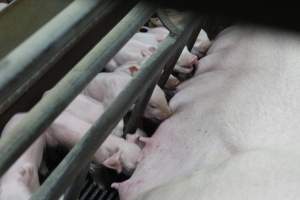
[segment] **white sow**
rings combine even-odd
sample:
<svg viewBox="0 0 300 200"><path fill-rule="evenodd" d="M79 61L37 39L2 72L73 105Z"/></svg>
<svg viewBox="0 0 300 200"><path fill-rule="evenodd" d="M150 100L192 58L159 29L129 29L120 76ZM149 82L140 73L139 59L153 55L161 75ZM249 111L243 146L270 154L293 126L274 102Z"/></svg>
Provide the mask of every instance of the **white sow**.
<svg viewBox="0 0 300 200"><path fill-rule="evenodd" d="M152 138L147 141L142 153L142 159L131 178L125 182L112 185L118 188L121 200L177 200L181 199L196 200L239 200L243 199L268 200L295 200L300 199L300 133L300 35L255 27L229 27L220 34L210 48L206 56L199 61L198 69L194 78L179 86L179 91L173 98L170 104L174 114L160 125Z"/></svg>

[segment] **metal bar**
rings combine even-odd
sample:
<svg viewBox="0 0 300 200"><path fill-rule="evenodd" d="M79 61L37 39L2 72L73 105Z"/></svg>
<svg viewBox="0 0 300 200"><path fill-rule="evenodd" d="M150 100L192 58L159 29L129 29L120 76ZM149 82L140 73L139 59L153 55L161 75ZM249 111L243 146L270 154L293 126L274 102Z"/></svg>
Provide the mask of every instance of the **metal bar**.
<svg viewBox="0 0 300 200"><path fill-rule="evenodd" d="M176 63L177 63L178 58L179 58L184 47L180 48L178 48L173 56L168 62L165 67L164 71L158 83L158 85L162 88L164 88L164 86L169 78L170 74L172 73Z"/></svg>
<svg viewBox="0 0 300 200"><path fill-rule="evenodd" d="M177 34L181 28L181 27L178 26L174 24L168 16L166 12L162 9L159 9L157 12L158 17L164 26L172 33Z"/></svg>
<svg viewBox="0 0 300 200"><path fill-rule="evenodd" d="M164 86L166 83L176 64L176 63L180 56L184 47L184 46L178 48L171 59L170 58L168 62L166 65L163 73L158 83L158 85L162 88L164 88ZM187 41L187 45L191 48L197 38L198 35L201 29L202 22L199 19L199 22L193 27L193 31L189 33L189 40ZM199 16L195 14L195 17L198 18Z"/></svg>
<svg viewBox="0 0 300 200"><path fill-rule="evenodd" d="M2 113L20 97L31 86L55 64L72 46L104 16L113 10L119 3L115 1L105 0L77 0L72 3L57 16L34 34L27 40L0 61L0 113Z"/></svg>
<svg viewBox="0 0 300 200"><path fill-rule="evenodd" d="M38 137L80 92L97 74L105 65L118 51L150 17L155 12L156 6L143 1L135 6L109 33L55 86L47 95L43 97L41 101L33 107L14 129L0 140L0 152L6 152L0 158L0 177L9 167L34 141Z"/></svg>
<svg viewBox="0 0 300 200"><path fill-rule="evenodd" d="M64 200L74 200L78 199L81 190L87 175L89 170L89 162L88 164L84 166L81 170L81 171L77 176L67 191L64 196Z"/></svg>
<svg viewBox="0 0 300 200"><path fill-rule="evenodd" d="M79 169L92 158L98 148L108 136L113 128L114 128L142 93L151 85L153 80L159 75L163 67L174 51L180 45L184 45L187 40L187 36L191 28L194 24L193 15L191 15L186 23L182 32L177 37L168 36L162 43L156 52L143 64L141 72L137 74L123 91L118 96L109 107L87 132L77 145L74 146L64 159L47 179L37 192L35 192L31 198L31 200L48 200L58 198L62 193L69 183L73 181L75 175L79 173Z"/></svg>
<svg viewBox="0 0 300 200"><path fill-rule="evenodd" d="M204 23L204 19L203 18L205 17L201 17L199 16L198 18L200 22L199 23L197 26L195 26L190 38L186 45L189 50L191 50L193 48L195 41L196 41L202 27L203 27Z"/></svg>
<svg viewBox="0 0 300 200"><path fill-rule="evenodd" d="M30 110L41 98L44 92L55 86L55 84L63 78L72 68L77 63L119 22L131 9L136 3L133 2L136 0L122 0L115 6L111 10L107 10L97 17L97 23L73 45L64 55L60 57L40 79L36 82L16 101L7 109L0 116L0 132L5 125L8 121L15 113L22 112L26 112Z"/></svg>
<svg viewBox="0 0 300 200"><path fill-rule="evenodd" d="M148 89L141 99L139 99L132 112L130 118L127 123L125 129L125 133L133 133L137 130L139 122L140 124L140 119L149 101L152 94L157 81L155 81L152 86ZM185 46L182 46L177 48L176 53L168 60L163 73L159 80L159 85L162 89L163 88L173 70L178 59L184 47ZM169 24L169 30L173 29L173 34L179 33L178 32L178 27L175 27L175 26L166 15L162 10L160 10L159 15L160 19L162 20L164 25ZM194 28L192 33L190 34L191 36L188 41L188 43L193 44L195 41L198 35L201 28L200 23L198 23L192 28Z"/></svg>
<svg viewBox="0 0 300 200"><path fill-rule="evenodd" d="M137 102L135 106L125 127L125 134L130 133L135 133L138 127L138 126L141 122L141 118L150 99L154 89L156 85L156 80L144 93L141 97Z"/></svg>

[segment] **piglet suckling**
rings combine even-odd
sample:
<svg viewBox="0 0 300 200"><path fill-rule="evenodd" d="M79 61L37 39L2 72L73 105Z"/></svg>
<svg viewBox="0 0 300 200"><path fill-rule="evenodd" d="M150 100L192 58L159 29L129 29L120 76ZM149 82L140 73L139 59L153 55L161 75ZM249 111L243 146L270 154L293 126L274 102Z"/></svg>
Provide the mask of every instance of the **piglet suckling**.
<svg viewBox="0 0 300 200"><path fill-rule="evenodd" d="M41 163L43 154L43 150L45 146L45 137L46 136L42 135L25 151L0 179L0 200L28 200L32 194L39 187L40 183L39 184L38 170ZM13 116L4 128L2 133L2 137L6 137L9 131L16 126L21 119L25 116L25 113L21 113ZM17 134L23 134L21 132Z"/></svg>
<svg viewBox="0 0 300 200"><path fill-rule="evenodd" d="M174 71L183 74L189 74L193 72L196 67L198 63L198 57L190 52L187 47L184 47L184 48L174 68Z"/></svg>
<svg viewBox="0 0 300 200"><path fill-rule="evenodd" d="M116 69L116 72L122 72L129 75L133 77L141 70L141 66L139 64L132 62L132 63L130 62L123 65L122 65ZM180 83L180 82L176 77L171 74L166 82L167 83L163 86L167 89L175 89Z"/></svg>
<svg viewBox="0 0 300 200"><path fill-rule="evenodd" d="M94 155L94 158L97 163L105 165L107 167L114 169L118 172L131 173L135 168L139 159L141 149L138 145L132 142L124 140L123 138L115 136L112 132L104 142L99 148ZM47 139L47 143L51 146L55 146L60 145L65 146L70 149L80 141L80 140L86 133L91 126L91 124L75 116L68 112L63 112L51 125L46 131Z"/></svg>
<svg viewBox="0 0 300 200"><path fill-rule="evenodd" d="M92 98L88 96L83 94L79 94L68 106L64 111L64 112L68 112L75 116L76 117L83 120L88 123L92 124L104 113L105 109L105 108L101 102L99 102ZM122 119L114 129L112 133L117 136L122 137L123 133L124 123Z"/></svg>
<svg viewBox="0 0 300 200"><path fill-rule="evenodd" d="M88 85L83 92L84 94L89 96L93 98L102 103L107 108L113 101L128 84L132 78L129 74L113 72L111 73L99 73ZM144 117L152 119L163 120L169 117L172 113L172 112L168 105L166 97L163 91L159 86L155 86L155 88L151 97L144 113Z"/></svg>
<svg viewBox="0 0 300 200"><path fill-rule="evenodd" d="M144 63L157 49L159 45L167 36L170 32L164 27L158 27L154 28L145 28L146 32L139 32L134 35L124 46L114 57L107 65L106 68L109 71L115 71L119 67L126 64L131 63L135 63L139 65ZM205 32L202 29L193 48L193 51L197 55L192 54L185 46L174 68L175 72L183 74L190 74L195 68L198 62L197 54L200 58L201 57L199 52L204 53L206 52L210 45L210 42Z"/></svg>
<svg viewBox="0 0 300 200"><path fill-rule="evenodd" d="M199 52L204 53L207 51L210 45L210 42L205 31L201 30L192 51L192 53L189 51L187 47L184 47L184 48L174 68L174 71L180 73L184 74L188 74L192 72L196 66L198 62L198 56L197 58L198 53L200 58L201 57L199 53ZM149 42L148 45L153 45L157 50L158 46L158 44L156 47L154 42L151 43L149 39L144 39L140 36L139 35L146 35L154 37L158 43L162 42L167 36L170 32L164 27L157 27L155 28L148 28L148 31L145 33L138 33L140 34L135 38L141 39L138 41L145 43ZM193 52L194 53L196 53L194 56Z"/></svg>

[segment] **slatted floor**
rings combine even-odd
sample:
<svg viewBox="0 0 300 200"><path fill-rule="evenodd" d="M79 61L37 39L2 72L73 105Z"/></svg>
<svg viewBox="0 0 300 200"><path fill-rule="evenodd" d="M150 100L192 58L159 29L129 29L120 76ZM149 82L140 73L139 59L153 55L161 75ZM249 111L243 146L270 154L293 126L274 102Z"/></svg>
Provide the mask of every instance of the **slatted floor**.
<svg viewBox="0 0 300 200"><path fill-rule="evenodd" d="M119 200L117 191L113 189L105 189L95 182L90 174L90 172L87 177L81 192L80 195L79 200Z"/></svg>

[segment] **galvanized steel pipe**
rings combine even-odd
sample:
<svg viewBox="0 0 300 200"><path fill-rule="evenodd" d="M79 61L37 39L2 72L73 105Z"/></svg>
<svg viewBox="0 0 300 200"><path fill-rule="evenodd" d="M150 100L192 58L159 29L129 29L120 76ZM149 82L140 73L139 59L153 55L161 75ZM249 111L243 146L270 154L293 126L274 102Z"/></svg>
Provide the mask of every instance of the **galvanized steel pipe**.
<svg viewBox="0 0 300 200"><path fill-rule="evenodd" d="M176 36L168 36L162 43L156 52L143 64L142 69L132 80L125 89L118 96L114 101L98 120L93 125L77 145L76 144L64 159L47 179L37 192L32 195L31 200L48 200L57 199L63 192L66 187L74 180L74 176L80 172L81 167L90 160L96 151L113 129L143 92L150 87L156 77L160 74L163 67L178 47L184 46L188 39L189 33L193 30L193 26L197 23L194 15L191 15L185 25L183 30Z"/></svg>
<svg viewBox="0 0 300 200"><path fill-rule="evenodd" d="M55 86L47 95L28 112L26 116L13 130L0 140L0 152L6 152L0 156L0 177L9 167L42 133L66 107L81 91L97 74L97 73L103 69L105 65L132 36L151 16L155 12L156 6L150 3L142 1L135 6L109 33Z"/></svg>
<svg viewBox="0 0 300 200"><path fill-rule="evenodd" d="M68 50L88 31L108 13L113 12L115 7L118 5L119 1L103 0L76 0L39 30L14 50L0 61L0 114L2 113L20 97L31 86L43 75L44 75L51 66Z"/></svg>

